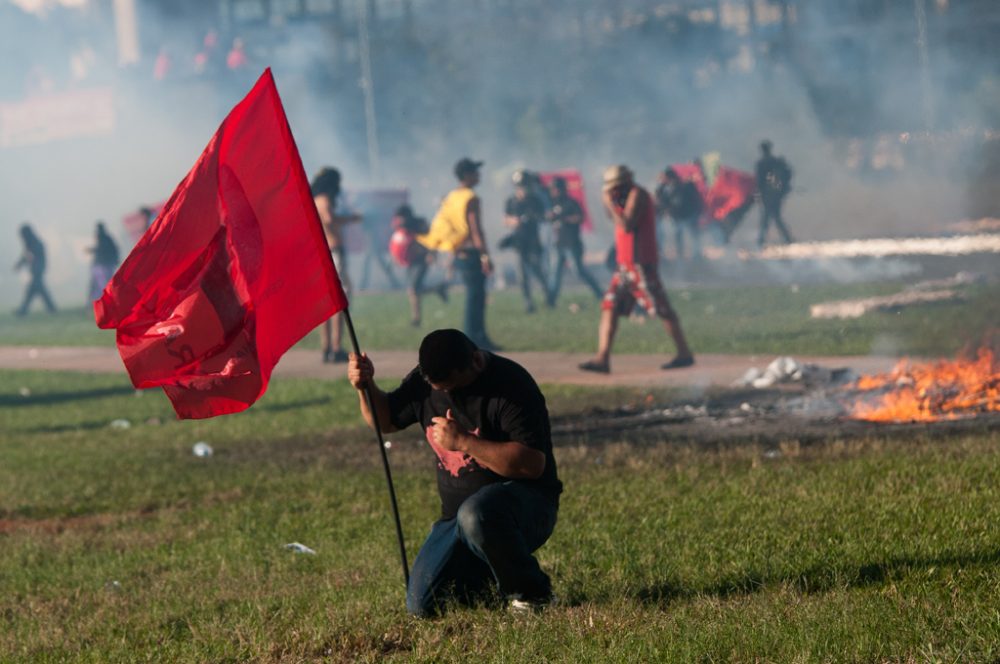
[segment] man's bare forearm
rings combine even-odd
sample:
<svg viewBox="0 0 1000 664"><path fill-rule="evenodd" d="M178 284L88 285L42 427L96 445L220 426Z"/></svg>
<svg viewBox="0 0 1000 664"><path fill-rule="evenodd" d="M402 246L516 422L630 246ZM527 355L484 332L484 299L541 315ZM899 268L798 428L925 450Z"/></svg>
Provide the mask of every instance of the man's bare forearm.
<svg viewBox="0 0 1000 664"><path fill-rule="evenodd" d="M378 415L378 421L381 432L390 433L398 430L392 423L389 411L387 395L372 382L368 390L373 404ZM368 426L374 429L374 421L365 390L358 390L359 403L362 414Z"/></svg>
<svg viewBox="0 0 1000 664"><path fill-rule="evenodd" d="M481 465L506 478L515 479L538 479L544 470L546 462L545 455L540 451L516 441L503 442L485 441L469 434L463 434L459 440L459 450L472 457Z"/></svg>

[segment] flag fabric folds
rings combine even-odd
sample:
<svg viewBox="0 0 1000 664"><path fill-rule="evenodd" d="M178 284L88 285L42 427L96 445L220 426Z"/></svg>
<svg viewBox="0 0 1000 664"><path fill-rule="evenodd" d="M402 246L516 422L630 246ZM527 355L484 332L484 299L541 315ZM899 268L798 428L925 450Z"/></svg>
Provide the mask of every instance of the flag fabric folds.
<svg viewBox="0 0 1000 664"><path fill-rule="evenodd" d="M246 410L265 392L271 372L283 353L324 320L348 305L329 252L303 168L269 68L265 71L249 94L230 112L190 172L178 186L94 305L96 321L100 328L117 328L117 348L136 388L162 387L180 418L204 418Z"/></svg>

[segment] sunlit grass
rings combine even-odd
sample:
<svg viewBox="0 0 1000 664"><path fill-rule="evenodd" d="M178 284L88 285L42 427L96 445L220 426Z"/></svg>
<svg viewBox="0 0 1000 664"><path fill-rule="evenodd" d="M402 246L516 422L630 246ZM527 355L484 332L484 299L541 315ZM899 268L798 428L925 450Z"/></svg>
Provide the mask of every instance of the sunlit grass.
<svg viewBox="0 0 1000 664"><path fill-rule="evenodd" d="M1000 288L992 284L970 288L964 301L910 307L896 312L877 312L851 320L814 320L809 317L809 305L827 301L895 293L903 284L881 282L871 284L704 288L669 292L694 350L703 353L750 353L792 355L912 354L926 356L951 356L964 347L977 345L1000 322ZM486 323L492 337L507 350L594 351L600 310L592 295L573 289L563 294L556 310L539 309L534 315L525 315L520 295L512 291L491 292ZM350 307L363 348L377 349L415 348L424 334L437 327L460 327L462 322L462 291L455 291L447 304L431 297L425 298L424 325L418 329L409 326L408 306L403 293L359 294ZM113 345L114 333L95 328L90 310L76 309L50 316L39 313L22 319L0 314L0 344L61 345ZM615 347L617 352L664 353L671 343L658 320L623 321ZM306 348L319 348L319 332L313 332L299 344Z"/></svg>
<svg viewBox="0 0 1000 664"><path fill-rule="evenodd" d="M281 380L248 412L204 422L176 422L159 392L135 396L124 377L0 371L0 661L570 661L991 661L1000 656L1000 499L1000 440L996 432L941 439L927 435L830 441L812 446L787 445L777 460L752 443L705 449L663 441L592 449L569 441L555 450L566 489L555 535L538 553L564 603L541 616L525 618L483 610L457 610L439 621L415 622L403 611L403 587L377 450L357 414L356 398L344 381ZM437 509L431 456L414 434L394 434L391 455L411 561ZM566 415L594 402L609 406L634 402L639 392L546 387L552 410ZM206 459L190 454L195 440L207 440L216 451ZM296 540L319 555L294 554L283 546ZM110 428L114 419L128 419L129 429Z"/></svg>

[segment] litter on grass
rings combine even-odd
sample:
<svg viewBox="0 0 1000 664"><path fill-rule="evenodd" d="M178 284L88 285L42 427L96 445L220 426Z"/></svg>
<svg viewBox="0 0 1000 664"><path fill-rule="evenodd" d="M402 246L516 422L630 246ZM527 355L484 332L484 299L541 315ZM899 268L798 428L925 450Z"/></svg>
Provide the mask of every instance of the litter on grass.
<svg viewBox="0 0 1000 664"><path fill-rule="evenodd" d="M210 445L203 441L198 441L193 445L192 450L193 455L199 457L210 457L213 455L214 451Z"/></svg>
<svg viewBox="0 0 1000 664"><path fill-rule="evenodd" d="M740 378L733 385L739 387L752 387L761 389L787 383L801 383L812 386L823 386L847 384L857 379L857 375L849 368L841 368L831 369L810 363L800 363L791 357L783 356L774 360L763 370L753 366Z"/></svg>
<svg viewBox="0 0 1000 664"><path fill-rule="evenodd" d="M317 555L317 552L311 548L301 543L297 542L293 542L285 545L284 549L285 548L299 554Z"/></svg>

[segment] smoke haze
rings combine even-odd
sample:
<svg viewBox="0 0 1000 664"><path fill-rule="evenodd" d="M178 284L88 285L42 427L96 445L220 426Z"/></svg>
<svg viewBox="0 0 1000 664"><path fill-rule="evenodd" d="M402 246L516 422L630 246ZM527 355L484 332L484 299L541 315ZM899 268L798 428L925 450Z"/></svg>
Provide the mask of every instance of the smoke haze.
<svg viewBox="0 0 1000 664"><path fill-rule="evenodd" d="M461 155L486 160L481 191L490 243L502 235L501 212L515 167L581 169L598 230L586 240L590 250L606 248L610 233L597 199L601 171L611 163L627 163L648 188L666 165L717 150L724 165L751 171L762 139L769 138L795 169L794 192L786 207L786 219L798 239L823 239L928 233L966 216L971 167L996 127L1000 96L1000 63L994 46L1000 20L991 2L927 0L927 70L923 69L913 0L880 3L802 2L550 2L427 0L370 3L371 59L379 160L378 178L371 177L357 39L359 2L306 4L343 7L338 18L243 21L234 13L221 15L213 2L137 2L141 61L119 67L111 2L92 1L81 9L49 7L43 19L0 0L0 100L8 103L95 86L112 90L115 115L114 132L0 149L0 267L13 264L20 252L16 226L30 220L49 247L49 282L59 305L82 304L94 222L103 218L126 252L131 246L119 220L142 205L164 200L188 171L226 113L267 65L272 68L308 173L330 163L341 169L346 187L379 186L407 187L418 215L430 216L438 199L453 186L452 165ZM224 61L235 37L244 39L249 64L243 72L229 72ZM22 283L6 268L0 271L0 305L14 305ZM193 63L209 30L218 32L218 44L202 72ZM748 245L756 234L756 210L752 210L736 240ZM169 72L158 81L153 73L161 52L169 58Z"/></svg>

